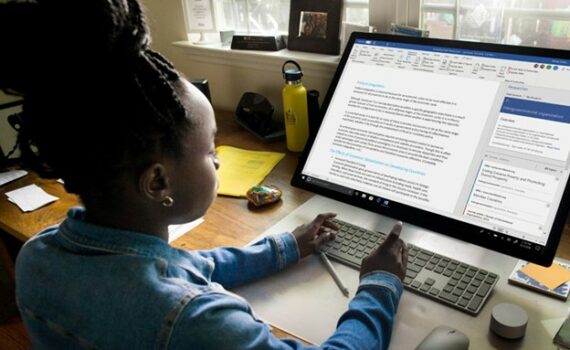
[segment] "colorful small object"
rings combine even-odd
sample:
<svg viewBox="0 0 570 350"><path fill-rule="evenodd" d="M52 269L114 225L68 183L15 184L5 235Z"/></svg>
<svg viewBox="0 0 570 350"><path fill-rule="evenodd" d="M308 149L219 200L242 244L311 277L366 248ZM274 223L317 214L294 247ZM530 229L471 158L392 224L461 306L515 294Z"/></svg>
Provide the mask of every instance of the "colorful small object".
<svg viewBox="0 0 570 350"><path fill-rule="evenodd" d="M246 196L248 201L257 207L265 205L276 202L281 198L282 194L281 190L273 186L259 185L261 186L254 186L247 191Z"/></svg>

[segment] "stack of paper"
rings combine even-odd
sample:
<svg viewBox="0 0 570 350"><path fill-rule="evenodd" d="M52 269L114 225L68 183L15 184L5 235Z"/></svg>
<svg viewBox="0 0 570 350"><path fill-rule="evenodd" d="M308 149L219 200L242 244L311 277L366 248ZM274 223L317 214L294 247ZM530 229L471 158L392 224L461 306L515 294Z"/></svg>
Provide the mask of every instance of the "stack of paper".
<svg viewBox="0 0 570 350"><path fill-rule="evenodd" d="M0 173L0 186L1 186L7 183L22 177L28 174L28 172L23 170L11 170L4 172Z"/></svg>
<svg viewBox="0 0 570 350"><path fill-rule="evenodd" d="M49 194L35 184L33 184L5 193L9 201L17 205L23 212L27 212L35 210L45 205L60 199L57 197Z"/></svg>
<svg viewBox="0 0 570 350"><path fill-rule="evenodd" d="M245 197L248 190L252 187L260 184L264 179L286 154L281 153L253 151L227 146L218 146L216 149L221 165L218 174L220 185L217 194L240 197Z"/></svg>
<svg viewBox="0 0 570 350"><path fill-rule="evenodd" d="M169 233L168 243L172 242L183 235L187 233L199 225L204 222L204 221L203 217L202 217L188 223L177 225L169 225L168 229Z"/></svg>

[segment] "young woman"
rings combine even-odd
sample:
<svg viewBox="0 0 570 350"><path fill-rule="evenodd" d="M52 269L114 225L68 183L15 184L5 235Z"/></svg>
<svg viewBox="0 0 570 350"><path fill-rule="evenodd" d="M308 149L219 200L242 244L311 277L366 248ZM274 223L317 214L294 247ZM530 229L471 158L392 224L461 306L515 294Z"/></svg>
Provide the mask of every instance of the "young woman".
<svg viewBox="0 0 570 350"><path fill-rule="evenodd" d="M168 225L188 222L204 215L216 194L218 160L214 152L215 118L211 107L204 95L179 74L167 60L149 48L148 32L140 6L136 0L37 0L0 4L0 44L5 52L0 59L0 87L20 90L25 96L23 129L37 147L42 162L52 176L62 177L69 192L78 194L84 206L72 209L61 225L47 229L25 244L17 258L17 302L34 347L44 349L92 348L97 349L310 349L297 341L276 339L267 325L256 318L247 302L226 290L280 271L316 251L323 242L335 237L324 228L336 228L329 221L335 214L321 214L311 222L286 233L269 237L247 248L221 248L209 251L188 251L171 248L167 243ZM384 244L363 261L359 288L347 311L341 318L336 331L321 347L339 349L369 349L388 348L394 314L400 298L407 257L405 245L398 237L402 225L396 225ZM82 41L73 41L75 32L81 32Z"/></svg>

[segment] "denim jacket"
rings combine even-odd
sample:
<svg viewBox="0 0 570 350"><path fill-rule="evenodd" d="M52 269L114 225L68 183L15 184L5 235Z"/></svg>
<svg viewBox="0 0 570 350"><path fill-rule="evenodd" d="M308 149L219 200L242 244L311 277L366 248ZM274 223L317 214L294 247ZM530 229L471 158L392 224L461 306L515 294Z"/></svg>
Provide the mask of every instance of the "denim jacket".
<svg viewBox="0 0 570 350"><path fill-rule="evenodd" d="M74 208L68 213L68 217L61 225L47 229L26 243L19 254L16 265L17 301L34 349L213 349L385 349L389 344L394 315L402 292L402 286L398 278L386 272L373 272L363 277L356 295L339 321L337 330L322 346L308 346L292 339L279 339L273 336L269 326L256 318L247 302L242 298L226 290L277 272L298 261L299 253L295 238L289 233L270 236L247 248L222 248L206 251L189 251L172 248L168 243L154 236L92 225L84 221L84 209Z"/></svg>

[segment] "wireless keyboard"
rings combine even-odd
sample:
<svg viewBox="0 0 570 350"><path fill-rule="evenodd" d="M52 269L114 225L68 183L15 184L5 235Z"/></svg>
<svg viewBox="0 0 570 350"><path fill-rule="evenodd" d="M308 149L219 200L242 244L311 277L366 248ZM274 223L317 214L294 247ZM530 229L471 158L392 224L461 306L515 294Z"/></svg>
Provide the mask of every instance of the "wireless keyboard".
<svg viewBox="0 0 570 350"><path fill-rule="evenodd" d="M473 315L478 315L500 277L496 274L413 245L408 243L408 262L406 276L403 282L404 288L411 291ZM322 249L329 257L347 265L359 269L363 258L384 241L386 234L372 231L334 218L332 221L339 226L336 239L328 242Z"/></svg>

